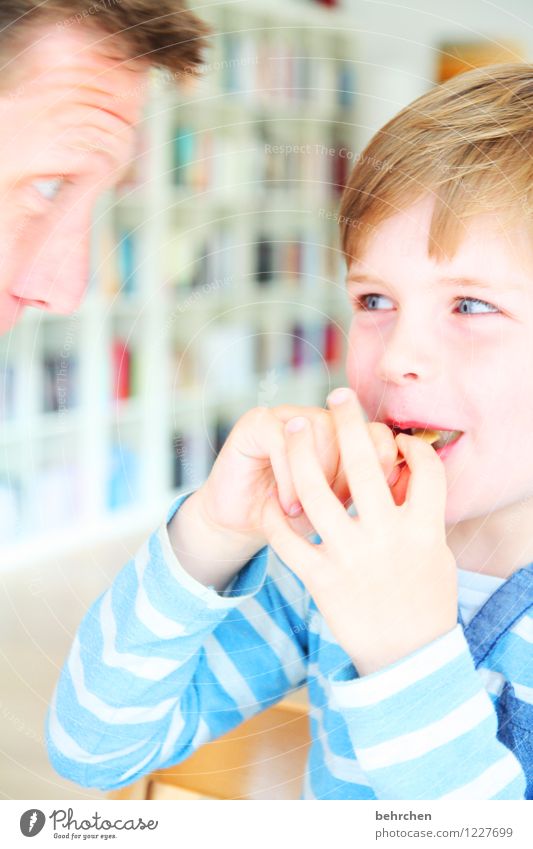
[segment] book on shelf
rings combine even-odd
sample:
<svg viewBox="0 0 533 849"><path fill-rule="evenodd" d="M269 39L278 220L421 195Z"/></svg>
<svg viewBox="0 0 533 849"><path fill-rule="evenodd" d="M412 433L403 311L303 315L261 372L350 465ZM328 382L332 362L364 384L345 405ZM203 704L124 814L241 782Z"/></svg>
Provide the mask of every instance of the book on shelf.
<svg viewBox="0 0 533 849"><path fill-rule="evenodd" d="M122 401L130 398L132 394L131 375L131 353L128 344L120 339L115 339L112 343L111 353L112 361L112 397L114 401Z"/></svg>
<svg viewBox="0 0 533 849"><path fill-rule="evenodd" d="M212 440L209 434L200 431L176 431L173 436L172 443L172 485L174 489L195 488L205 481L208 475L215 458L215 454Z"/></svg>
<svg viewBox="0 0 533 849"><path fill-rule="evenodd" d="M0 476L0 544L7 544L15 541L20 534L21 530L21 488L19 482L12 475Z"/></svg>
<svg viewBox="0 0 533 849"><path fill-rule="evenodd" d="M174 155L172 177L175 187L188 190L183 200L188 200L197 192L217 191L238 206L239 201L233 193L239 191L245 199L281 192L297 194L325 202L335 200L336 187L340 181L343 185L353 163L353 152L345 145L330 137L331 129L318 131L311 126L291 128L289 140L286 128L270 123L193 130L193 126L178 126L174 131L173 147ZM339 95L345 100L350 95L345 70L339 82ZM176 205L177 210L182 202L178 197Z"/></svg>
<svg viewBox="0 0 533 849"><path fill-rule="evenodd" d="M15 368L9 364L0 368L0 421L8 421L14 418L15 414Z"/></svg>
<svg viewBox="0 0 533 849"><path fill-rule="evenodd" d="M297 288L305 285L306 277L314 278L327 276L325 272L326 252L316 239L297 236L293 239L275 239L263 234L259 234L255 246L255 278L258 283L264 286L277 281L291 279Z"/></svg>
<svg viewBox="0 0 533 849"><path fill-rule="evenodd" d="M121 510L143 500L142 483L190 489L204 482L238 415L254 405L273 406L285 399L313 403L342 357L344 338L329 291L344 274L334 211L353 160L348 143L354 127L357 81L351 34L327 25L328 13L309 15L312 5L341 6L339 2L301 1L301 15L278 16L259 4L224 4L212 14L220 24L216 58L221 60L202 92L157 90L154 104L138 132L135 162L95 219L91 252L91 285L98 290L81 314L73 355L60 357L65 328L54 320L37 327L40 360L30 359L33 331L21 326L20 351L32 372L27 379L10 356L0 370L0 422L29 415L32 425L40 429L35 461L27 452L30 435L17 427L5 426L5 456L16 438L12 460L22 461L11 476L3 468L0 481L0 542L94 520L94 513ZM171 398L163 401L158 380L146 389L145 357L161 323L161 342L171 363L161 363ZM56 428L56 417L34 417L35 408L52 413L107 401L107 410L88 422L76 414ZM151 250L161 251L162 270L146 299L146 321L137 314L140 299L153 275L143 261ZM161 232L145 224L161 187ZM92 428L86 451L79 440ZM154 138L161 149L149 149ZM28 399L30 386L37 396Z"/></svg>
<svg viewBox="0 0 533 849"><path fill-rule="evenodd" d="M272 373L279 377L292 371L297 372L306 367L326 365L333 368L342 364L344 337L340 326L331 318L299 322L281 321L275 329L266 330L250 322L228 323L210 331L208 340L199 339L197 348L192 347L185 341L176 340L171 357L170 380L170 390L178 405L181 389L197 387L202 393L198 403L203 404L239 394L246 395L252 391L266 373ZM255 399L250 395L252 407Z"/></svg>
<svg viewBox="0 0 533 849"><path fill-rule="evenodd" d="M79 403L79 378L78 361L76 357L70 356L66 357L61 353L49 353L44 356L42 364L43 382L43 395L42 406L43 412L63 412L76 408Z"/></svg>
<svg viewBox="0 0 533 849"><path fill-rule="evenodd" d="M127 230L123 230L118 234L117 245L118 287L123 295L131 295L137 291L138 259L137 245L138 241L138 237L134 232Z"/></svg>
<svg viewBox="0 0 533 849"><path fill-rule="evenodd" d="M226 32L219 36L221 60L221 69L217 80L222 93L236 95L245 102L249 101L260 108L270 105L303 105L335 107L350 107L354 102L356 86L353 62L340 57L318 57L306 52L306 47L298 36L282 27L273 27L262 30L259 36L249 31Z"/></svg>
<svg viewBox="0 0 533 849"><path fill-rule="evenodd" d="M318 366L324 364L335 367L341 364L343 355L343 335L337 324L330 319L326 322L320 321L306 324L296 322L291 329L292 346L291 367L295 370L314 365Z"/></svg>
<svg viewBox="0 0 533 849"><path fill-rule="evenodd" d="M219 454L231 431L235 423L236 422L231 422L226 419L222 419L218 418L215 424L214 453L215 457Z"/></svg>
<svg viewBox="0 0 533 849"><path fill-rule="evenodd" d="M118 510L136 502L140 497L140 459L138 452L123 442L116 442L111 445L109 459L107 490L107 508L112 511Z"/></svg>
<svg viewBox="0 0 533 849"><path fill-rule="evenodd" d="M126 341L119 335L112 340L110 352L111 358L111 396L113 401L120 402L139 396L141 391L140 382L140 358L138 348L131 342Z"/></svg>
<svg viewBox="0 0 533 849"><path fill-rule="evenodd" d="M93 257L91 279L91 288L100 291L109 298L114 298L118 295L127 297L133 295L138 291L139 265L138 249L140 236L137 232L122 228L109 228L94 236L92 253Z"/></svg>

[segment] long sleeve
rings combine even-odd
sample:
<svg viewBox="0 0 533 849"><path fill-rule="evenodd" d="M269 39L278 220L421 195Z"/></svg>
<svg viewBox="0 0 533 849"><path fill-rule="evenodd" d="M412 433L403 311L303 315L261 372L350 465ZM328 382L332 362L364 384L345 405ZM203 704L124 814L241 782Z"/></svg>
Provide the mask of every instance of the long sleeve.
<svg viewBox="0 0 533 849"><path fill-rule="evenodd" d="M263 549L240 571L228 590L221 594L196 582L180 565L172 549L167 530L168 522L185 498L176 501L166 521L118 575L110 589L97 600L83 620L58 683L47 719L47 739L50 758L57 772L82 785L111 789L133 782L140 775L181 761L206 742L223 734L253 714L269 706L305 681L307 656L305 618L306 594L302 585L269 549Z"/></svg>
<svg viewBox="0 0 533 849"><path fill-rule="evenodd" d="M525 775L515 755L497 739L498 724L495 708L474 665L462 628L459 624L452 631L389 667L359 679L353 666L349 663L329 678L332 701L345 719L355 754L378 799L523 799L526 785Z"/></svg>

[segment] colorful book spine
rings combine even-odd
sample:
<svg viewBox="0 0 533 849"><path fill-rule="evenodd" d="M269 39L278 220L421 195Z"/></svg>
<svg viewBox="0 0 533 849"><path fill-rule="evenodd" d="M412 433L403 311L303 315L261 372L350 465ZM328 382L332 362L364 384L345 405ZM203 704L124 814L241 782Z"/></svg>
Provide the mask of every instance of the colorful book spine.
<svg viewBox="0 0 533 849"><path fill-rule="evenodd" d="M127 399L132 395L131 376L131 354L127 343L120 339L115 339L112 344L111 357L112 355L112 397L114 401L122 401Z"/></svg>
<svg viewBox="0 0 533 849"><path fill-rule="evenodd" d="M107 495L107 506L109 510L117 510L137 501L140 495L139 486L139 478L140 464L138 454L124 443L112 445L109 460Z"/></svg>

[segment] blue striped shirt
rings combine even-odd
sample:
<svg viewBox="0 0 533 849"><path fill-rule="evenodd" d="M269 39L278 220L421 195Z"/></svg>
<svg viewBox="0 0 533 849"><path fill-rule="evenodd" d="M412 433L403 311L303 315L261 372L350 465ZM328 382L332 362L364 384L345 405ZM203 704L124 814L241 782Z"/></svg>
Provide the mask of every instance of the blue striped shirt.
<svg viewBox="0 0 533 849"><path fill-rule="evenodd" d="M110 789L127 785L146 773L171 766L302 685L309 685L311 743L304 785L304 798L335 799L524 799L526 783L523 768L515 755L498 740L497 700L508 680L519 698L533 703L532 616L524 614L493 648L481 668L475 668L462 625L385 669L360 678L303 585L270 549L265 548L243 567L227 590L221 594L195 581L180 565L170 545L166 524L187 496L175 502L166 521L118 575L109 590L96 601L83 620L57 686L46 723L50 758L58 773L82 785Z"/></svg>

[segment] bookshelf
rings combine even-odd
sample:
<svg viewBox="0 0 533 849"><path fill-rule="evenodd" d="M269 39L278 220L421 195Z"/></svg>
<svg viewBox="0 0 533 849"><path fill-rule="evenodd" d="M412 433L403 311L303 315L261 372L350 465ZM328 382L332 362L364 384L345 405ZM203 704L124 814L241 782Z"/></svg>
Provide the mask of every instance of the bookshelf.
<svg viewBox="0 0 533 849"><path fill-rule="evenodd" d="M28 310L18 328L0 340L0 538L3 565L8 567L78 545L89 546L111 536L150 527L160 519L174 494L202 482L234 421L251 406L286 403L323 404L329 390L343 381L345 336L350 317L334 215L342 186L358 149L356 55L353 19L337 5L314 1L213 2L203 11L216 32L202 81L178 90L160 74L155 73L131 171L118 189L101 201L94 220L90 292L77 314L64 318Z"/></svg>

